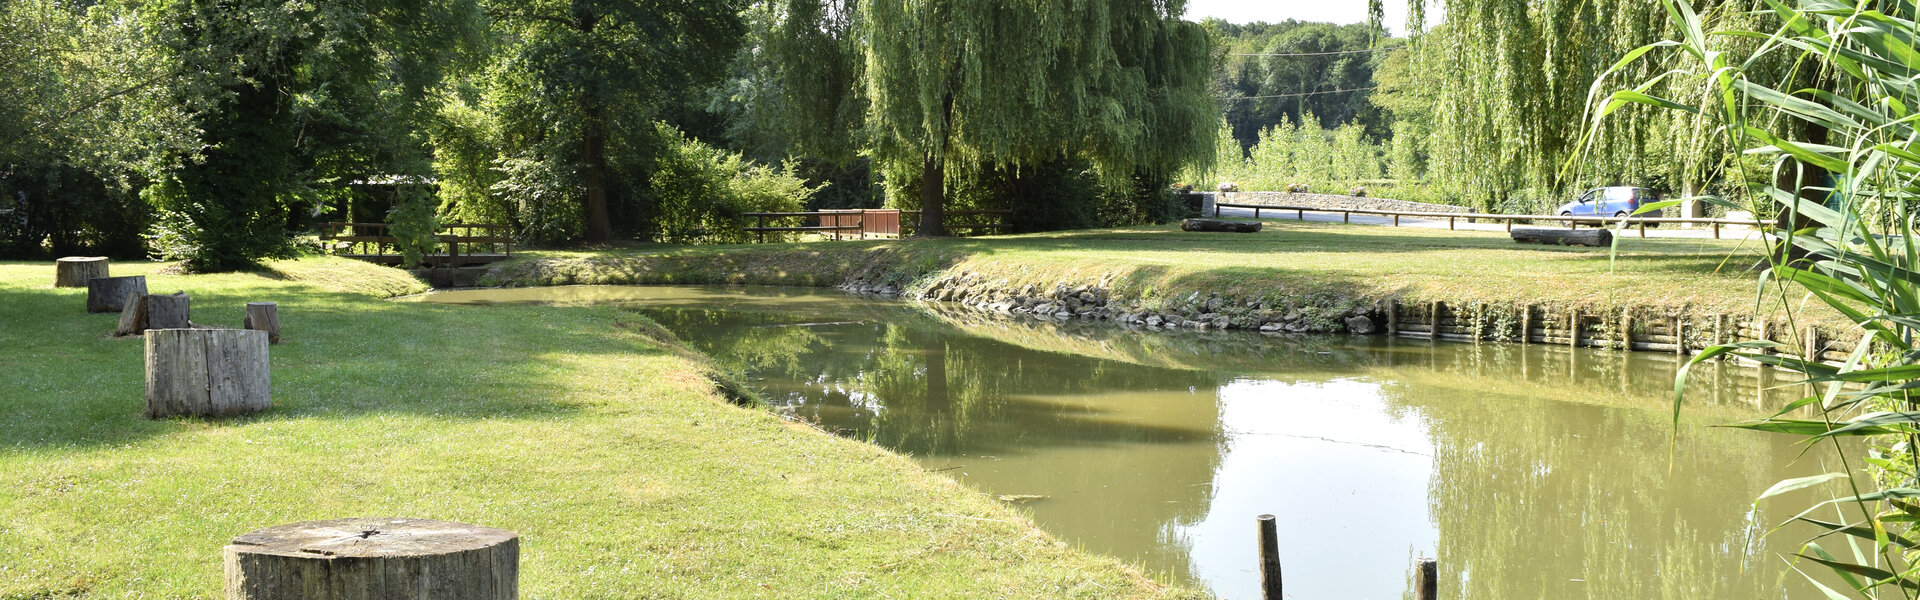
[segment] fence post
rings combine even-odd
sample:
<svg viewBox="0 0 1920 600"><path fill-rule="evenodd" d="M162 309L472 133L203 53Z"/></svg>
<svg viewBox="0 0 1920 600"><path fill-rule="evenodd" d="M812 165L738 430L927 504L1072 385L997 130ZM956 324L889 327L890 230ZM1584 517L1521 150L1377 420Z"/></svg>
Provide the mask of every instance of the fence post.
<svg viewBox="0 0 1920 600"><path fill-rule="evenodd" d="M1715 239L1720 239L1720 228L1721 224L1716 220L1712 225L1713 235Z"/></svg>
<svg viewBox="0 0 1920 600"><path fill-rule="evenodd" d="M1449 223L1449 230L1455 230L1455 217L1450 216L1448 219Z"/></svg>
<svg viewBox="0 0 1920 600"><path fill-rule="evenodd" d="M1400 216L1397 212L1393 216L1393 226L1398 227L1400 224Z"/></svg>
<svg viewBox="0 0 1920 600"><path fill-rule="evenodd" d="M1437 600L1437 560L1430 558L1418 558L1414 580L1414 600Z"/></svg>
<svg viewBox="0 0 1920 600"><path fill-rule="evenodd" d="M1351 211L1343 211L1343 223L1350 224Z"/></svg>
<svg viewBox="0 0 1920 600"><path fill-rule="evenodd" d="M1304 220L1304 209L1297 209L1297 220Z"/></svg>
<svg viewBox="0 0 1920 600"><path fill-rule="evenodd" d="M1262 596L1264 600L1279 600L1283 598L1281 568L1277 546L1277 529L1274 514L1263 514L1257 517Z"/></svg>

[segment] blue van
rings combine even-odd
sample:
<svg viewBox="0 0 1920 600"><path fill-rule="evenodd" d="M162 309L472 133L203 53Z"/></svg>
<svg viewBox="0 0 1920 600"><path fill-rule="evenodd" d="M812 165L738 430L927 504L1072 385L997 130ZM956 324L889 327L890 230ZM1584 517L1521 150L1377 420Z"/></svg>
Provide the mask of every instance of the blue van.
<svg viewBox="0 0 1920 600"><path fill-rule="evenodd" d="M1585 192L1575 201L1565 204L1557 209L1559 216L1601 216L1620 217L1629 216L1645 204L1658 201L1660 197L1657 191L1646 188L1617 186L1592 189Z"/></svg>

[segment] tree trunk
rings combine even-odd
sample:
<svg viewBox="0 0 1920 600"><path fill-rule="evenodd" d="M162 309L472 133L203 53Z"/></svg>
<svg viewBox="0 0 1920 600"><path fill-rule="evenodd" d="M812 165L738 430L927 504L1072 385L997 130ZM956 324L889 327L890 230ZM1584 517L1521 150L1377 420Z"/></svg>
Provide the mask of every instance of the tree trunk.
<svg viewBox="0 0 1920 600"><path fill-rule="evenodd" d="M278 344L281 340L281 331L280 320L277 313L277 303L269 302L247 303L245 316L243 322L243 328L251 330L265 331L268 335L269 344Z"/></svg>
<svg viewBox="0 0 1920 600"><path fill-rule="evenodd" d="M1606 247L1612 244L1613 236L1611 231L1606 229L1572 230L1525 228L1512 230L1510 237L1516 242L1571 246Z"/></svg>
<svg viewBox="0 0 1920 600"><path fill-rule="evenodd" d="M1182 231L1195 232L1217 232L1252 233L1261 231L1263 223L1250 221L1231 221L1211 219L1184 219L1181 225Z"/></svg>
<svg viewBox="0 0 1920 600"><path fill-rule="evenodd" d="M605 159L607 136L603 107L595 92L590 89L582 92L579 100L583 118L581 143L582 179L585 194L586 240L590 242L605 242L614 238L608 203L609 199ZM581 34L591 34L597 25L598 17L593 10L593 3L576 1L572 4L575 27Z"/></svg>
<svg viewBox="0 0 1920 600"><path fill-rule="evenodd" d="M88 288L87 309L89 313L119 312L123 310L129 297L138 294L144 295L147 290L145 276L125 276L123 277L103 277L90 279L86 284Z"/></svg>
<svg viewBox="0 0 1920 600"><path fill-rule="evenodd" d="M259 530L237 537L225 548L226 600L517 600L518 534L504 530L442 521L396 518L356 518L288 524Z"/></svg>
<svg viewBox="0 0 1920 600"><path fill-rule="evenodd" d="M608 195L605 156L606 137L602 125L596 117L590 117L583 133L583 181L585 188L586 218L586 239L590 242L604 242L614 238L608 204ZM598 108L589 108L589 115L598 115Z"/></svg>
<svg viewBox="0 0 1920 600"><path fill-rule="evenodd" d="M90 279L109 277L109 260L105 257L64 257L56 260L56 278L55 287L86 287Z"/></svg>
<svg viewBox="0 0 1920 600"><path fill-rule="evenodd" d="M271 407L267 334L257 331L221 329L149 329L146 333L146 415L154 419L178 416L230 416L260 412Z"/></svg>
<svg viewBox="0 0 1920 600"><path fill-rule="evenodd" d="M944 237L948 235L944 225L944 161L939 158L929 156L924 159L921 187L921 202L920 223L916 233L916 237Z"/></svg>
<svg viewBox="0 0 1920 600"><path fill-rule="evenodd" d="M169 295L148 295L143 298L145 317L145 321L142 325L142 329L186 329L192 327L190 320L190 300L188 295L182 292Z"/></svg>
<svg viewBox="0 0 1920 600"><path fill-rule="evenodd" d="M945 168L946 152L951 133L954 98L950 92L943 96L940 137L936 151L930 152L923 159L921 199L921 221L915 237L946 237L948 233L944 226Z"/></svg>

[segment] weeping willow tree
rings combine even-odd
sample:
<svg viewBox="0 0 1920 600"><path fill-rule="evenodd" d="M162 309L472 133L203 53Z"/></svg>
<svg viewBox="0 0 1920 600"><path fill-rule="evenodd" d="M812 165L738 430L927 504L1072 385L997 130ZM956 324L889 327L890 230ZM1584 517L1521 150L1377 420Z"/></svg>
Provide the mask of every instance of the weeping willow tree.
<svg viewBox="0 0 1920 600"><path fill-rule="evenodd" d="M1661 3L1642 0L1410 0L1409 26L1413 39L1412 78L1387 93L1405 93L1431 99L1431 111L1413 117L1424 122L1397 124L1395 133L1413 133L1422 139L1409 140L1424 160L1427 180L1467 196L1460 199L1487 208L1518 212L1549 208L1574 188L1601 185L1641 185L1693 196L1736 166L1727 160L1723 140L1700 132L1692 116L1648 109L1627 111L1590 129L1587 111L1596 90L1650 82L1652 92L1671 97L1704 93L1697 85L1681 89L1676 81L1660 77L1659 66L1642 60L1619 64L1623 55L1679 33ZM1726 24L1745 24L1755 0L1716 2L1730 9L1707 12ZM1428 30L1427 15L1443 8L1446 21Z"/></svg>
<svg viewBox="0 0 1920 600"><path fill-rule="evenodd" d="M1211 162L1215 145L1207 135L1218 115L1208 96L1211 40L1202 26L1181 20L1182 0L769 0L782 35L767 41L775 66L769 67L784 118L797 141L823 156L867 155L886 176L896 204L920 206L920 235L944 236L943 217L948 187L992 169L1016 168L1065 159L1087 160L1114 186L1130 185L1136 175L1168 176L1186 165Z"/></svg>

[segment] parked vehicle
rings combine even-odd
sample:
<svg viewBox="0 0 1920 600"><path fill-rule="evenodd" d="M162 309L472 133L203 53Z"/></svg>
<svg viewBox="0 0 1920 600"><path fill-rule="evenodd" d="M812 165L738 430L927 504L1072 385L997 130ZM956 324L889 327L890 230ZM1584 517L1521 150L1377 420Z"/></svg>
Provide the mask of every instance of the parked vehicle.
<svg viewBox="0 0 1920 600"><path fill-rule="evenodd" d="M1561 216L1594 216L1627 217L1646 204L1661 200L1657 191L1646 188L1619 186L1592 189L1581 194L1577 200L1563 205L1555 211Z"/></svg>

